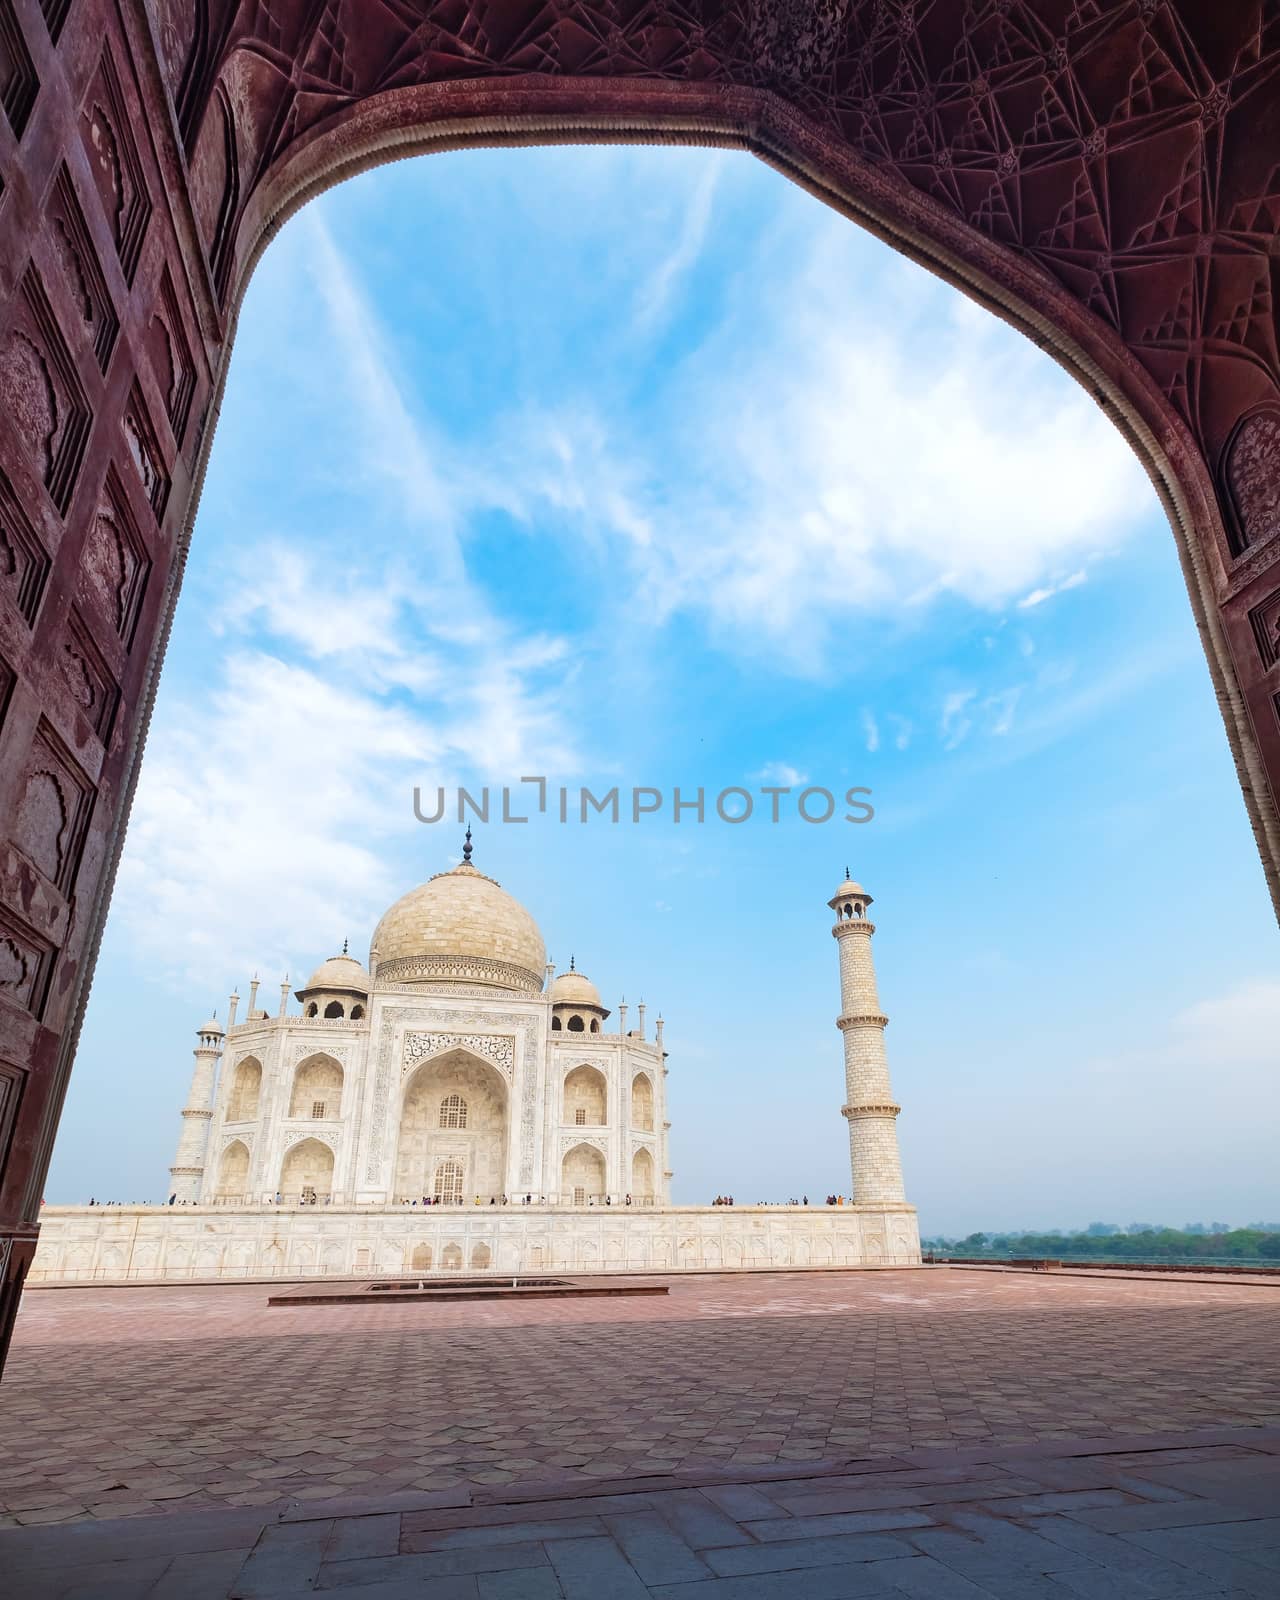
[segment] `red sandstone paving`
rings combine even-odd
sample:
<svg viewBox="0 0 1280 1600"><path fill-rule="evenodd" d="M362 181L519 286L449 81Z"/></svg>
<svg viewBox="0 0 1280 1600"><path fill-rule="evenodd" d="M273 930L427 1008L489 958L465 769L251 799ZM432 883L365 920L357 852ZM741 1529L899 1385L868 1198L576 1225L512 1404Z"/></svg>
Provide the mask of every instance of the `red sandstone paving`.
<svg viewBox="0 0 1280 1600"><path fill-rule="evenodd" d="M688 1470L757 1468L886 1456L922 1448L1182 1432L1280 1421L1280 1290L1239 1285L937 1271L674 1278L667 1298L267 1307L265 1285L28 1291L0 1398L0 1523L36 1523L213 1506L251 1506L535 1480L581 1485Z"/></svg>

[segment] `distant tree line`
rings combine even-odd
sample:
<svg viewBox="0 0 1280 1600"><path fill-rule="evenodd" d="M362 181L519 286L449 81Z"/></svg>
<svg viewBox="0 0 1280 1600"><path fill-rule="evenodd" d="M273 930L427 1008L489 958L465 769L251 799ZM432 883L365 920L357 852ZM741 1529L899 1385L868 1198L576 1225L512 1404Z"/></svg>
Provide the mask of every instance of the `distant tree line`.
<svg viewBox="0 0 1280 1600"><path fill-rule="evenodd" d="M1221 1223L1188 1225L1180 1229L1137 1222L1126 1226L1094 1222L1086 1230L1012 1233L977 1232L963 1238L937 1237L921 1241L925 1249L933 1253L1000 1258L1009 1256L1149 1260L1189 1258L1280 1261L1280 1224L1260 1223L1238 1228Z"/></svg>

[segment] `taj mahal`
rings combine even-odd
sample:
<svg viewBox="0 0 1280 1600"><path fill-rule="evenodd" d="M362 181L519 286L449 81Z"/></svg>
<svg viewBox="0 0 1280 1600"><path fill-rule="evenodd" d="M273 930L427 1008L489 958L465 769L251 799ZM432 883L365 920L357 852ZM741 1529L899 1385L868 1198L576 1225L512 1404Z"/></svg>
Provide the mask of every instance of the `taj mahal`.
<svg viewBox="0 0 1280 1600"><path fill-rule="evenodd" d="M46 1206L31 1281L196 1280L468 1271L657 1271L903 1265L919 1261L917 1217L905 1196L872 950L871 895L848 876L828 902L838 947L844 1074L853 1204L832 1207L674 1206L670 1203L668 1056L661 1016L648 1032L644 1005L617 1007L617 1031L605 1031L613 1014L575 958L557 974L531 912L475 864L469 830L460 862L403 895L380 917L365 966L345 949L323 960L296 994L284 981L274 1013L261 1004L255 978L243 1020L233 992L224 1029L214 1017L200 1025L165 1206Z"/></svg>

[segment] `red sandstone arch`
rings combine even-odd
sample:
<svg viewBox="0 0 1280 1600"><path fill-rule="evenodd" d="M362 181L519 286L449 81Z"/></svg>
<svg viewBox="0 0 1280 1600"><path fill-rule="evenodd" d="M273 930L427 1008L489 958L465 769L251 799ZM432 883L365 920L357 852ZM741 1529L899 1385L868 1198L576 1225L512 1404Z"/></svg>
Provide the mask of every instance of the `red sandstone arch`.
<svg viewBox="0 0 1280 1600"><path fill-rule="evenodd" d="M359 167L424 148L598 139L677 140L745 147L947 277L1035 338L1098 396L1148 467L1168 511L1263 864L1280 907L1280 381L1272 266L1280 223L1280 16L1262 0L1225 7L1208 0L666 0L632 6L613 0L385 0L380 6L283 0L0 0L6 71L0 82L0 1114L0 1352L34 1246L40 1197L210 441L239 298L256 257L290 208Z"/></svg>

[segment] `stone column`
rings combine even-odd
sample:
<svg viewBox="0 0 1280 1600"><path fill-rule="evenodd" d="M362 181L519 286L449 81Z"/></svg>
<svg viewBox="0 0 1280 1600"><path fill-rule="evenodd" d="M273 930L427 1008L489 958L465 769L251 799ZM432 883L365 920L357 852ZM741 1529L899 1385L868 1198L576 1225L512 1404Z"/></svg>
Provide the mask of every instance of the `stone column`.
<svg viewBox="0 0 1280 1600"><path fill-rule="evenodd" d="M900 1107L894 1102L883 1038L888 1018L881 1013L870 943L876 929L865 915L872 896L848 878L829 903L837 917L832 932L840 947L841 1011L837 1024L843 1035L847 1100L841 1111L848 1121L853 1198L861 1206L905 1201L896 1125Z"/></svg>
<svg viewBox="0 0 1280 1600"><path fill-rule="evenodd" d="M171 1191L179 1201L198 1202L201 1193L210 1125L212 1119L217 1065L222 1049L223 1031L214 1018L198 1029L198 1044L194 1051L194 1068L186 1107L182 1111L182 1126L174 1164L170 1167Z"/></svg>

